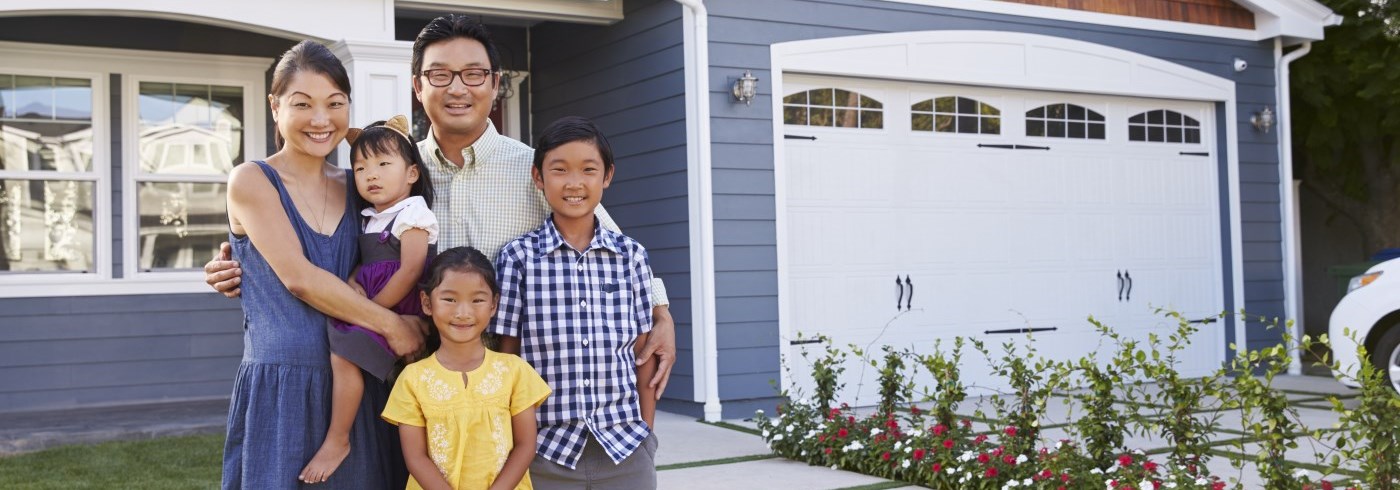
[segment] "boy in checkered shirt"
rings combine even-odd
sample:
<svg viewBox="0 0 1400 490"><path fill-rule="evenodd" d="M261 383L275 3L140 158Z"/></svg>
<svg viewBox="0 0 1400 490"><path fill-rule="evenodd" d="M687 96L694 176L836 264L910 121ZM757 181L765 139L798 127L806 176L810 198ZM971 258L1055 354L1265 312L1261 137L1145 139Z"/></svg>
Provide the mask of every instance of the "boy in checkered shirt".
<svg viewBox="0 0 1400 490"><path fill-rule="evenodd" d="M555 392L538 410L538 450L529 473L536 489L640 489L657 487L654 459L657 443L654 433L655 393L638 379L650 379L656 368L656 360L639 366L634 363L651 329L650 272L646 250L633 239L599 226L593 214L614 173L613 155L605 136L588 120L568 116L545 128L536 145L531 175L536 187L542 191L553 212L541 227L510 242L502 250L496 264L501 289L500 306L491 331L501 336L502 351L517 354L532 365Z"/></svg>

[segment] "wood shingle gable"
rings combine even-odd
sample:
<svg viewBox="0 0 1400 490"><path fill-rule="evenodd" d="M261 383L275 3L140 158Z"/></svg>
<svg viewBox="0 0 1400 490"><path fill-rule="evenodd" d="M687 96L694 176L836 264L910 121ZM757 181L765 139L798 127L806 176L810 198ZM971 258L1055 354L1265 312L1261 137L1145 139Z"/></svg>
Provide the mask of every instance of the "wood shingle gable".
<svg viewBox="0 0 1400 490"><path fill-rule="evenodd" d="M1216 26L1246 29L1255 29L1255 13L1230 0L999 0L1007 2L1129 16Z"/></svg>

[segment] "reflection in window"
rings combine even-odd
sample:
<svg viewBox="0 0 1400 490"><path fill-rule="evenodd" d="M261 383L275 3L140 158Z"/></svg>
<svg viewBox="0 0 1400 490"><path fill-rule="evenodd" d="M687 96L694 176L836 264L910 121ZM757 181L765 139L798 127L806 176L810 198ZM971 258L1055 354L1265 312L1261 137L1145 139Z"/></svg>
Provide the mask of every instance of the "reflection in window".
<svg viewBox="0 0 1400 490"><path fill-rule="evenodd" d="M137 219L138 257L133 257L141 271L184 269L193 269L208 259L226 237L225 204L225 177L243 158L244 95L241 87L143 81L139 85L138 111L140 124L140 172L136 179L138 214L130 219Z"/></svg>
<svg viewBox="0 0 1400 490"><path fill-rule="evenodd" d="M1048 105L1026 112L1026 136L1078 139L1105 139L1105 118L1099 113L1078 105L1061 103Z"/></svg>
<svg viewBox="0 0 1400 490"><path fill-rule="evenodd" d="M784 124L796 125L853 128L868 128L879 129L883 127L883 105L874 99L848 90L829 88L821 88L795 93L784 97Z"/></svg>
<svg viewBox="0 0 1400 490"><path fill-rule="evenodd" d="M94 273L94 181L0 179L0 273L60 271Z"/></svg>
<svg viewBox="0 0 1400 490"><path fill-rule="evenodd" d="M1154 110L1132 116L1129 120L1129 141L1136 141L1196 144L1200 142L1200 124L1198 120L1174 111L1166 110Z"/></svg>
<svg viewBox="0 0 1400 490"><path fill-rule="evenodd" d="M972 134L1000 134L1000 110L990 105L970 98L955 96L946 96L922 101L911 106L911 129L915 131L925 131Z"/></svg>
<svg viewBox="0 0 1400 490"><path fill-rule="evenodd" d="M0 170L7 174L0 182L0 273L25 272L95 272L95 225L93 212L96 201L94 191L97 174L93 171L92 80L83 79L0 73Z"/></svg>

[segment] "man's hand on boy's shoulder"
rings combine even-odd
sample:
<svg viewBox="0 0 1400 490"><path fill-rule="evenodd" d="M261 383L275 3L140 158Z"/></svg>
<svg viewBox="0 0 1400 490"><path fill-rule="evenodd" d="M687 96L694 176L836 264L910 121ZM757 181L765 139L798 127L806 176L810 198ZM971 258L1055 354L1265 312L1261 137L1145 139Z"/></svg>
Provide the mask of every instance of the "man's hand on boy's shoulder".
<svg viewBox="0 0 1400 490"><path fill-rule="evenodd" d="M209 262L205 265L206 281L214 290L229 298L238 298L241 294L241 270L238 263L231 258L231 245L227 242L222 242L219 253Z"/></svg>
<svg viewBox="0 0 1400 490"><path fill-rule="evenodd" d="M676 345L674 323L667 305L660 305L653 308L653 326L642 353L636 360L639 365L650 361L654 357L658 360L658 365L655 374L647 384L655 390L655 397L658 401L664 392L669 380L669 376L676 359Z"/></svg>

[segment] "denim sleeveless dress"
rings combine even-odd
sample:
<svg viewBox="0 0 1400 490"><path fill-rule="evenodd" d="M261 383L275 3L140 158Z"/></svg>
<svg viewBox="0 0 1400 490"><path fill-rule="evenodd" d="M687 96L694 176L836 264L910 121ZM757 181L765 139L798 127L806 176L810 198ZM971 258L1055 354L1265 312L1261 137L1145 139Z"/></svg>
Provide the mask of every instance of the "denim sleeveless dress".
<svg viewBox="0 0 1400 490"><path fill-rule="evenodd" d="M244 315L244 351L232 394L223 459L222 489L300 489L299 472L311 460L325 438L330 418L332 378L326 332L327 316L291 295L248 237L229 234L234 256L242 268L241 298ZM389 386L366 374L364 394L351 432L351 451L327 483L304 486L319 489L371 489L402 488L407 482L395 428L378 417L386 403ZM345 280L356 263L358 229L355 181L347 169L346 213L330 237L316 232L302 219L276 171L262 161L255 162L277 189L282 205L299 239L304 256L317 266Z"/></svg>

